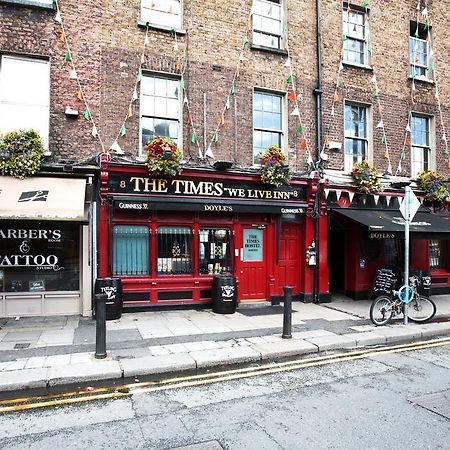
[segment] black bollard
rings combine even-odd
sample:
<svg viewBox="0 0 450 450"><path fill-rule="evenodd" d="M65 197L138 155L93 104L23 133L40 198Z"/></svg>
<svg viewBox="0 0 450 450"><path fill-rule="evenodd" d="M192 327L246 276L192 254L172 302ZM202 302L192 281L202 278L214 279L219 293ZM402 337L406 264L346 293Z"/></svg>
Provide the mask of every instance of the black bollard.
<svg viewBox="0 0 450 450"><path fill-rule="evenodd" d="M107 357L106 348L106 304L107 294L104 293L94 294L95 303L96 327L96 342L95 359L103 359Z"/></svg>
<svg viewBox="0 0 450 450"><path fill-rule="evenodd" d="M292 287L284 286L283 288L284 294L283 326L283 330L282 339L289 339L293 337L291 332L292 326Z"/></svg>

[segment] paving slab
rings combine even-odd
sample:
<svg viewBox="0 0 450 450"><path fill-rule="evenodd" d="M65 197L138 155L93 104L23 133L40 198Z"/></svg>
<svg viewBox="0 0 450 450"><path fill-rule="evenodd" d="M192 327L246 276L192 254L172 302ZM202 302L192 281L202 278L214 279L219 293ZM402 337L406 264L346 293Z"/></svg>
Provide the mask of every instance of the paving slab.
<svg viewBox="0 0 450 450"><path fill-rule="evenodd" d="M47 381L47 376L48 368L30 368L32 369L27 369L4 372L0 372L0 392L5 391L12 391L25 389L46 387Z"/></svg>
<svg viewBox="0 0 450 450"><path fill-rule="evenodd" d="M376 345L386 344L386 336L380 334L375 331L368 331L362 332L350 333L343 335L348 338L356 341L356 347L363 347L367 346Z"/></svg>
<svg viewBox="0 0 450 450"><path fill-rule="evenodd" d="M256 361L261 360L261 353L247 346L234 346L234 347L204 350L191 352L189 354L196 362L198 368L206 367L210 367L218 365L223 365Z"/></svg>
<svg viewBox="0 0 450 450"><path fill-rule="evenodd" d="M333 350L336 349L352 347L356 347L356 340L350 337L346 337L346 335L335 335L329 336L325 335L316 337L308 338L306 340L311 343L317 346L319 351Z"/></svg>
<svg viewBox="0 0 450 450"><path fill-rule="evenodd" d="M381 327L377 327L376 333L386 337L386 343L401 342L406 341L417 340L422 337L422 331L415 324L406 326L404 325L398 325Z"/></svg>
<svg viewBox="0 0 450 450"><path fill-rule="evenodd" d="M49 386L76 383L101 379L116 379L122 377L122 370L118 361L104 360L96 360L90 363L89 362L52 367L48 368L47 379Z"/></svg>
<svg viewBox="0 0 450 450"><path fill-rule="evenodd" d="M422 333L422 337L432 337L434 336L450 334L450 322L442 322L438 323L430 323L418 325L418 326Z"/></svg>
<svg viewBox="0 0 450 450"><path fill-rule="evenodd" d="M251 348L260 353L263 360L273 358L279 358L314 353L318 351L318 346L304 340L292 339L281 339L280 337L278 342L267 343L267 342L252 344Z"/></svg>
<svg viewBox="0 0 450 450"><path fill-rule="evenodd" d="M124 377L130 377L140 375L146 375L182 371L196 368L196 362L189 354L185 353L179 354L161 355L130 359L124 359L120 360L121 369Z"/></svg>

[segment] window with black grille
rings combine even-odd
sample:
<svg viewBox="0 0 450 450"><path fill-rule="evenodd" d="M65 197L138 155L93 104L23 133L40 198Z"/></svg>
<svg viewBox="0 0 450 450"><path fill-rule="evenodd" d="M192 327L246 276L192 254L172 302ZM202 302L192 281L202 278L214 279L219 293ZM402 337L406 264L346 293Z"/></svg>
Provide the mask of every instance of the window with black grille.
<svg viewBox="0 0 450 450"><path fill-rule="evenodd" d="M202 274L209 274L226 273L232 271L231 262L231 233L229 228L223 228L212 227L208 228L201 228L199 236L199 272Z"/></svg>
<svg viewBox="0 0 450 450"><path fill-rule="evenodd" d="M181 274L190 274L192 267L191 260L192 238L191 227L175 226L159 226L157 232L157 244L158 248L157 252L157 270L158 274L170 275Z"/></svg>

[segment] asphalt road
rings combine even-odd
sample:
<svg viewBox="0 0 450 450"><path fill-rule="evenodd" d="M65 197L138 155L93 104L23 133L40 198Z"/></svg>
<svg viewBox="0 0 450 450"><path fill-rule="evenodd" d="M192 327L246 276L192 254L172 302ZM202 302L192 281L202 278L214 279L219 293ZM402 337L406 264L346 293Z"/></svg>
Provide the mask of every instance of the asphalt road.
<svg viewBox="0 0 450 450"><path fill-rule="evenodd" d="M160 449L185 448L190 450L257 449L448 449L450 440L450 344L418 350L370 354L354 359L344 357L338 361L303 361L303 368L271 366L273 373L254 375L251 369L233 375L231 380L217 382L216 377L186 378L182 384L136 386L129 392L117 392L123 397L57 406L0 414L0 449L142 449Z"/></svg>

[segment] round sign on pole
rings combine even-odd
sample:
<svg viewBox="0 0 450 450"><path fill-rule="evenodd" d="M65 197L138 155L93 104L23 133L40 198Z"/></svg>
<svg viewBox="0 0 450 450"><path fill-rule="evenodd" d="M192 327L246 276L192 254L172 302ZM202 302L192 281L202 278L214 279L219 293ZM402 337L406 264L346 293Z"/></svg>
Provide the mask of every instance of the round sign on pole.
<svg viewBox="0 0 450 450"><path fill-rule="evenodd" d="M398 292L398 296L401 302L409 304L414 297L414 290L411 286L407 285L403 285L399 290Z"/></svg>

